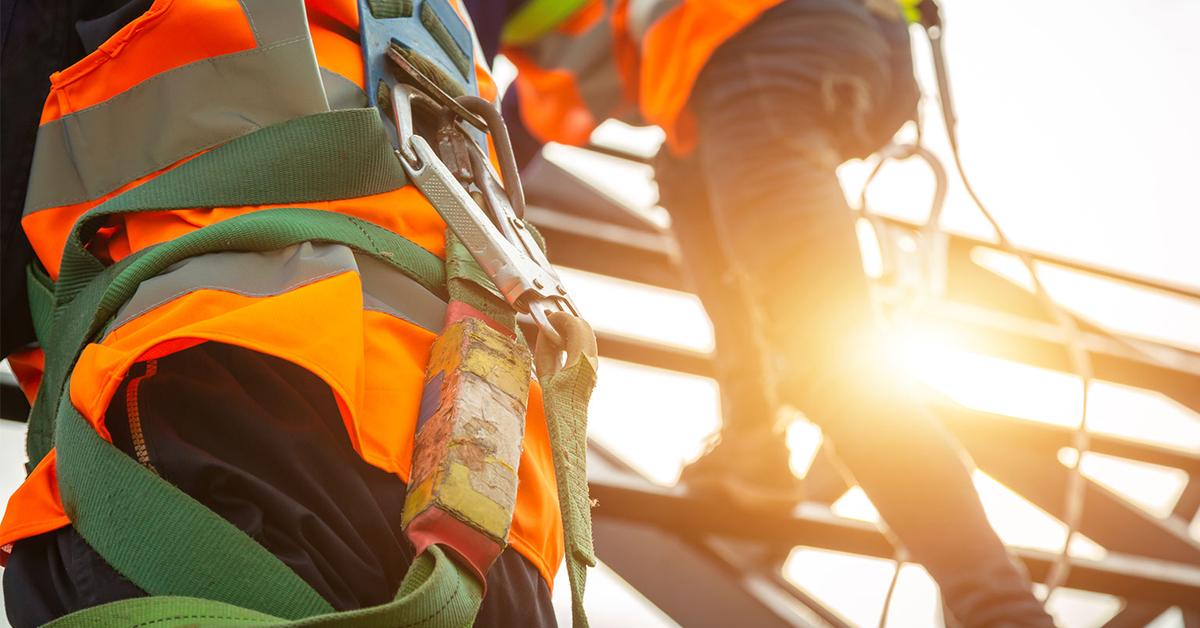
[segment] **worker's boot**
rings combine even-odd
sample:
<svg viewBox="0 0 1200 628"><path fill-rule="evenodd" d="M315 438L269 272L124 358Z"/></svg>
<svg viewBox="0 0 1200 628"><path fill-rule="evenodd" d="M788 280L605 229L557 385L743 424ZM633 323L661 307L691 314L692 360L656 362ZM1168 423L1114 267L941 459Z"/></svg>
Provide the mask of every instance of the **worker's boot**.
<svg viewBox="0 0 1200 628"><path fill-rule="evenodd" d="M789 462L790 456L784 434L767 431L741 432L728 431L719 435L710 449L697 460L684 468L679 481L693 495L710 496L746 509L788 513L803 499L803 483L791 470Z"/></svg>

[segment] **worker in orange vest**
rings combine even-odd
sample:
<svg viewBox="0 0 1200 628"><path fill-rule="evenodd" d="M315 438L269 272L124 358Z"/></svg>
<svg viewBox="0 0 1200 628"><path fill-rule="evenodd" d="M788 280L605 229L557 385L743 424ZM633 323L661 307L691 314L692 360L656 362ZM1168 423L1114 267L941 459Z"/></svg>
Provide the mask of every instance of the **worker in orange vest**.
<svg viewBox="0 0 1200 628"><path fill-rule="evenodd" d="M1020 567L1015 565L989 525L967 471L967 454L911 394L915 387L877 332L851 213L834 172L840 163L878 150L915 113L918 91L913 76L906 19L917 21L921 3L886 0L631 0L608 3L581 1L574 12L536 10L545 3L525 2L496 43L520 71L505 101L508 120L524 123L514 142L529 154L546 140L585 145L595 125L609 117L662 126L667 135L656 166L661 202L670 212L686 270L715 326L718 377L723 398L723 426L714 447L682 472L680 483L715 499L789 509L802 497L802 487L788 467L789 452L775 419L782 404L799 408L817 424L914 560L923 564L937 581L952 612L965 625L1051 625Z"/></svg>
<svg viewBox="0 0 1200 628"><path fill-rule="evenodd" d="M373 620L374 625L556 625L549 592L565 553L577 602L582 593L581 565L593 563L587 515L587 496L558 489L582 479L583 425L562 423L550 396L568 372L593 382L594 342L572 355L572 323L547 317L567 349L566 363L538 362L547 404L515 325L514 292L501 290L447 234L446 195L426 194L442 163L426 154L419 168L397 156L430 145L403 124L401 94L453 116L438 136L475 155L502 159L506 142L489 120L497 90L476 49L469 19L458 3L424 0L414 15L393 3L346 0L212 0L190 2L134 1L6 9L5 44L4 352L31 402L28 476L7 504L0 527L7 618L19 628L66 617L61 625L205 625L212 619L250 622ZM472 459L424 428L452 414L483 411L457 402L484 399L485 419L509 416L510 441L481 441ZM423 91L397 83L383 121L367 58L429 81ZM409 29L399 59L359 46L368 19ZM464 496L480 514L437 515L415 508ZM469 359L486 341L484 363L507 368L474 375ZM492 474L446 489L468 467ZM422 459L413 452L424 437L444 449ZM482 160L469 166L484 181L493 168ZM491 138L461 130L469 122L492 130ZM10 290L13 263L20 265L20 290ZM577 420L586 400L573 399L568 414ZM31 250L28 268L9 255ZM576 443L568 458L558 450L565 438ZM500 191L517 199L511 179Z"/></svg>

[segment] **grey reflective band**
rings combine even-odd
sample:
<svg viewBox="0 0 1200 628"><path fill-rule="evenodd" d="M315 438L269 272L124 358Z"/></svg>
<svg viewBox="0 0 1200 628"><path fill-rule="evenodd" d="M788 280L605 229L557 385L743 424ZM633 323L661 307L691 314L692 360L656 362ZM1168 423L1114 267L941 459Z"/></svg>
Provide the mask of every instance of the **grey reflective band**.
<svg viewBox="0 0 1200 628"><path fill-rule="evenodd" d="M629 0L628 21L631 36L640 49L646 35L651 27L668 12L680 5L682 0Z"/></svg>
<svg viewBox="0 0 1200 628"><path fill-rule="evenodd" d="M440 298L394 268L367 255L357 255L344 245L307 242L268 252L221 252L202 255L182 261L160 274L141 283L135 293L120 309L108 327L110 332L158 307L184 296L202 290L214 290L258 298L277 295L347 272L357 273L362 281L365 309L376 311L401 319L435 333L442 329L446 305Z"/></svg>
<svg viewBox="0 0 1200 628"><path fill-rule="evenodd" d="M325 91L325 95L328 107L331 111L338 110L362 108L367 107L367 96L363 89L349 79L337 73L322 67L320 71L321 80Z"/></svg>
<svg viewBox="0 0 1200 628"><path fill-rule="evenodd" d="M25 208L26 215L43 209L97 199L134 180L168 166L188 156L275 123L328 110L302 2L273 0L243 0L242 4L259 45L254 49L203 59L157 75L108 100L40 126L34 153Z"/></svg>
<svg viewBox="0 0 1200 628"><path fill-rule="evenodd" d="M565 70L574 77L582 100L588 110L597 121L626 114L618 109L624 99L623 90L618 89L622 82L613 52L613 40L610 18L606 16L580 34L570 34L554 31L546 34L522 49L539 68Z"/></svg>
<svg viewBox="0 0 1200 628"><path fill-rule="evenodd" d="M398 272L391 266L368 255L355 254L364 294L364 309L383 313L409 322L431 332L438 333L443 329L447 304L438 297L410 278Z"/></svg>

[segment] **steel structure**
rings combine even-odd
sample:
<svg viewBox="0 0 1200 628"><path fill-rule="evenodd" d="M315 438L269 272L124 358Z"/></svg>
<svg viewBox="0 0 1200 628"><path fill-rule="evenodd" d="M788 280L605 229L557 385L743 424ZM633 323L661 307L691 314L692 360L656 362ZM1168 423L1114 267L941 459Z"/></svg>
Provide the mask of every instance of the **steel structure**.
<svg viewBox="0 0 1200 628"><path fill-rule="evenodd" d="M593 445L590 466L599 557L683 626L843 625L845 620L784 580L780 567L792 547L805 546L890 558L896 551L875 526L832 516L830 505L849 489L830 461L819 455L806 479L808 498L791 517L772 517L705 503L680 491L653 485L613 454ZM1181 607L1187 626L1200 626L1200 543L1186 532L1200 507L1200 454L1095 433L1091 451L1180 469L1188 473L1188 483L1169 518L1157 518L1096 483L1087 482L1085 516L1078 530L1108 550L1104 560L1073 559L1067 587L1119 596L1126 604L1107 626L1142 626L1172 606ZM676 290L689 290L678 266L678 249L668 232L549 161L536 163L527 182L530 218L539 226L557 263L594 273ZM947 248L947 283L944 297L922 307L918 316L969 350L1058 371L1070 371L1062 331L1048 319L1031 293L975 263L972 251L996 248L993 242L950 235ZM944 423L960 438L980 468L1053 516L1062 518L1068 471L1057 459L1059 449L1071 446L1071 429L982 412L945 402L936 406ZM1080 320L1097 379L1155 391L1196 412L1200 412L1200 354L1181 348L1115 334ZM602 332L600 354L615 359L697 375L712 376L712 356ZM1200 289L1141 278L1045 254L1031 253L1037 262L1198 302ZM1045 578L1055 555L1015 549L1036 581ZM892 235L919 236L922 225L884 219ZM645 161L609 147L600 151L613 157Z"/></svg>
<svg viewBox="0 0 1200 628"><path fill-rule="evenodd" d="M889 558L895 549L875 526L834 516L829 507L848 488L827 459L818 456L806 479L810 499L789 516L739 512L727 503L718 507L680 491L654 485L613 454L593 444L589 464L592 496L600 503L594 511L596 546L600 558L679 624L687 626L751 626L846 625L846 620L782 578L781 564L795 545ZM1103 560L1074 559L1066 587L1119 596L1126 604L1107 626L1142 626L1172 606L1181 607L1187 627L1200 626L1200 543L1186 532L1200 507L1200 454L1095 434L1092 451L1184 470L1190 478L1170 517L1157 518L1101 486L1089 481L1080 531L1108 550ZM539 227L559 265L675 290L688 290L677 264L678 252L669 233L550 162L538 161L527 179L528 217ZM948 279L945 297L921 310L921 316L974 351L1051 369L1068 370L1063 338L1028 292L974 263L971 251L995 246L990 242L952 235L948 248ZM946 403L937 406L946 425L959 437L982 469L1055 517L1061 517L1068 472L1055 456L1071 442L1071 430L977 411ZM1200 413L1200 353L1135 338L1114 338L1111 333L1081 322L1098 379L1155 391ZM712 376L712 356L602 332L599 339L602 356L691 374ZM1153 281L1042 254L1032 254L1040 262L1200 302L1200 289ZM22 421L29 409L9 374L0 378L1 416ZM1042 552L1016 550L1035 580L1044 578L1055 556ZM916 235L921 226L892 220L890 227ZM616 150L604 149L610 156L639 159Z"/></svg>

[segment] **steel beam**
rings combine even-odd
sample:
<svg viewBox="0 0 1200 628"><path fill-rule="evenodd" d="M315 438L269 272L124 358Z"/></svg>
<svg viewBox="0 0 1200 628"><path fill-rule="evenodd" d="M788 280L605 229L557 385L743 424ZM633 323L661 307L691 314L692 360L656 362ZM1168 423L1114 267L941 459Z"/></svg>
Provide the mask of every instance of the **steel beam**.
<svg viewBox="0 0 1200 628"><path fill-rule="evenodd" d="M1159 519L1093 482L1087 481L1084 513L1079 530L1108 550L1157 559L1200 566L1200 543L1190 537L1186 530L1187 522ZM955 429L955 434L966 447L979 467L1053 516L1063 519L1069 471L1055 459L1056 447L1038 450L1037 445L1022 441L1021 434L1001 429Z"/></svg>
<svg viewBox="0 0 1200 628"><path fill-rule="evenodd" d="M773 606L745 587L745 576L704 555L669 528L613 518L596 517L593 524L595 547L599 558L680 625L703 627L747 626L786 627L814 625L803 620L789 608Z"/></svg>
<svg viewBox="0 0 1200 628"><path fill-rule="evenodd" d="M1169 606L1157 603L1137 602L1126 604L1124 608L1106 622L1102 628L1144 628L1169 608Z"/></svg>
<svg viewBox="0 0 1200 628"><path fill-rule="evenodd" d="M612 457L593 445L589 465L592 496L599 501L592 514L596 521L609 520L629 521L658 527L686 537L711 536L745 540L772 546L806 546L886 558L894 556L894 548L873 525L835 517L825 505L801 504L791 515L744 511L729 503L716 505L707 500L688 495L678 488L659 487L611 463ZM1200 569L1183 563L1130 556L1112 550L1104 560L1073 559L1071 572L1064 586L1115 595L1134 600L1156 602L1193 608L1200 604ZM1057 556L1052 553L1015 548L1014 553L1024 562L1035 580L1044 580Z"/></svg>

